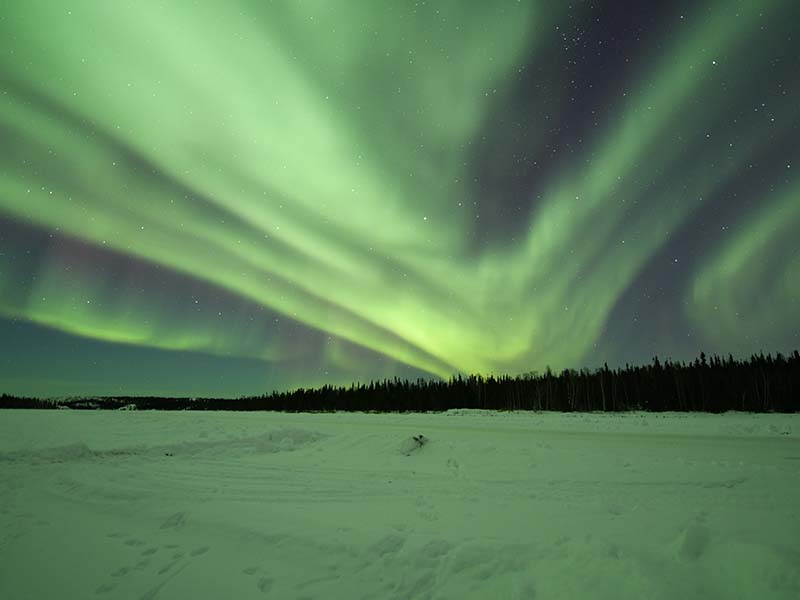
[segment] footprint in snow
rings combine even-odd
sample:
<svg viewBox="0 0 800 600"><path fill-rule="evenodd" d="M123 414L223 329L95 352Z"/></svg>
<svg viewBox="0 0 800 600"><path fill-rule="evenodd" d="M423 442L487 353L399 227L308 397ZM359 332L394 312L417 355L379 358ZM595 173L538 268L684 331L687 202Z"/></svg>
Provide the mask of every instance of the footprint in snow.
<svg viewBox="0 0 800 600"><path fill-rule="evenodd" d="M129 534L121 532L120 532L111 532L106 534L106 537L114 539L119 538L125 537Z"/></svg>
<svg viewBox="0 0 800 600"><path fill-rule="evenodd" d="M261 593L266 594L270 593L273 587L275 582L274 578L265 575L258 578L256 585L256 587ZM246 568L242 571L245 575L252 576L261 571L260 567L256 566L251 566Z"/></svg>
<svg viewBox="0 0 800 600"><path fill-rule="evenodd" d="M162 575L168 572L178 564L180 563L183 555L181 553L181 556L164 565L158 570L158 575Z"/></svg>
<svg viewBox="0 0 800 600"><path fill-rule="evenodd" d="M159 529L179 529L183 527L186 523L187 519L187 514L184 512L176 512L168 517L162 524Z"/></svg>
<svg viewBox="0 0 800 600"><path fill-rule="evenodd" d="M711 538L708 528L701 524L691 524L683 533L679 540L679 555L682 559L691 561L699 559L705 552Z"/></svg>
<svg viewBox="0 0 800 600"><path fill-rule="evenodd" d="M105 583L96 588L95 593L97 595L103 595L113 591L116 587L116 583Z"/></svg>
<svg viewBox="0 0 800 600"><path fill-rule="evenodd" d="M190 556L194 557L199 556L206 553L211 548L208 546L203 546L195 549L190 552Z"/></svg>
<svg viewBox="0 0 800 600"><path fill-rule="evenodd" d="M270 592L272 588L274 583L274 578L264 576L259 578L256 586L259 591L266 594Z"/></svg>

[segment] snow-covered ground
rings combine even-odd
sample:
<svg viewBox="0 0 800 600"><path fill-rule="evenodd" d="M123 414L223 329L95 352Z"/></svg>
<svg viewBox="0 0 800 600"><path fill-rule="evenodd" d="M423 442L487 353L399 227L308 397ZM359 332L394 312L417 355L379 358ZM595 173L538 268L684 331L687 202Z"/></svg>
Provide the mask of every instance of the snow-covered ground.
<svg viewBox="0 0 800 600"><path fill-rule="evenodd" d="M0 597L10 599L301 599L466 598L574 599L800 598L800 415L567 414L458 411L426 415L25 411L0 411ZM411 438L421 433L430 441L420 448Z"/></svg>

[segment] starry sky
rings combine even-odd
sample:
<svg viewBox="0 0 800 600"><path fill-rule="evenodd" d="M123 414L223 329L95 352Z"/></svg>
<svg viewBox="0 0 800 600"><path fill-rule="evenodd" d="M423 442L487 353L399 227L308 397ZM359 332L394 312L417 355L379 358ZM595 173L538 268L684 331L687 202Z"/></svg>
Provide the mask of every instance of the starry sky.
<svg viewBox="0 0 800 600"><path fill-rule="evenodd" d="M80 394L237 395L389 377L447 377L456 373L499 374L649 362L654 355L682 360L705 353L785 352L800 346L800 4L794 0L396 2L304 0L203 2L7 0L0 15L0 392L53 396Z"/></svg>

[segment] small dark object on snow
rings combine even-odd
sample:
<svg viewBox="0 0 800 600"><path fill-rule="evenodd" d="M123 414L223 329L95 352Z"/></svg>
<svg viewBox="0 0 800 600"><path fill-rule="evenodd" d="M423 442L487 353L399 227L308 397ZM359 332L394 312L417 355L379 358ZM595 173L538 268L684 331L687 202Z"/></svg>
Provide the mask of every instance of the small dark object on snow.
<svg viewBox="0 0 800 600"><path fill-rule="evenodd" d="M400 447L400 451L403 455L408 456L420 449L429 442L429 439L420 434L405 439Z"/></svg>

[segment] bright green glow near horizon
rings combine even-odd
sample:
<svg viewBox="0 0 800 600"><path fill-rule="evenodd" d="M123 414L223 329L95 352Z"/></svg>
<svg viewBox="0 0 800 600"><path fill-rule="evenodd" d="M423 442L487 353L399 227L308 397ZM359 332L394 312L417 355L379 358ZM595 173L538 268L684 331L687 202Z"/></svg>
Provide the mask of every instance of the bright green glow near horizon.
<svg viewBox="0 0 800 600"><path fill-rule="evenodd" d="M721 107L752 83L740 70L752 62L751 38L759 34L760 20L779 13L781 2L711 3L700 8L621 90L607 117L588 135L568 168L543 174L542 192L521 239L471 248L469 238L479 216L473 208L473 147L511 81L551 32L559 16L545 2L513 4L501 11L442 1L420 12L368 2L348 3L345 10L328 3L213 3L188 10L145 0L131 5L84 1L69 4L27 0L9 3L0 22L0 132L14 149L0 155L0 214L175 272L406 365L445 377L455 372L509 373L584 363L620 297L681 225L771 142L768 129L742 124L747 139L719 156L720 146L704 146L703 127L716 126ZM45 258L27 297L13 294L12 270L0 270L0 313L79 335L121 343L277 361L303 353L301 345L250 315L224 321L186 314L161 296L114 284L115 275L52 255ZM787 211L797 224L796 199L761 208L743 238L720 246L695 285L690 313L712 338L718 314L728 340L738 302L749 297L758 255L771 252L773 219ZM772 287L783 306L796 314L797 258ZM729 274L738 276L721 313L711 313L713 291L730 285ZM357 371L359 366L332 340L328 357ZM783 120L796 121L799 111L792 106L774 109ZM762 320L754 319L752 336L762 330ZM686 166L687 147L698 160Z"/></svg>

